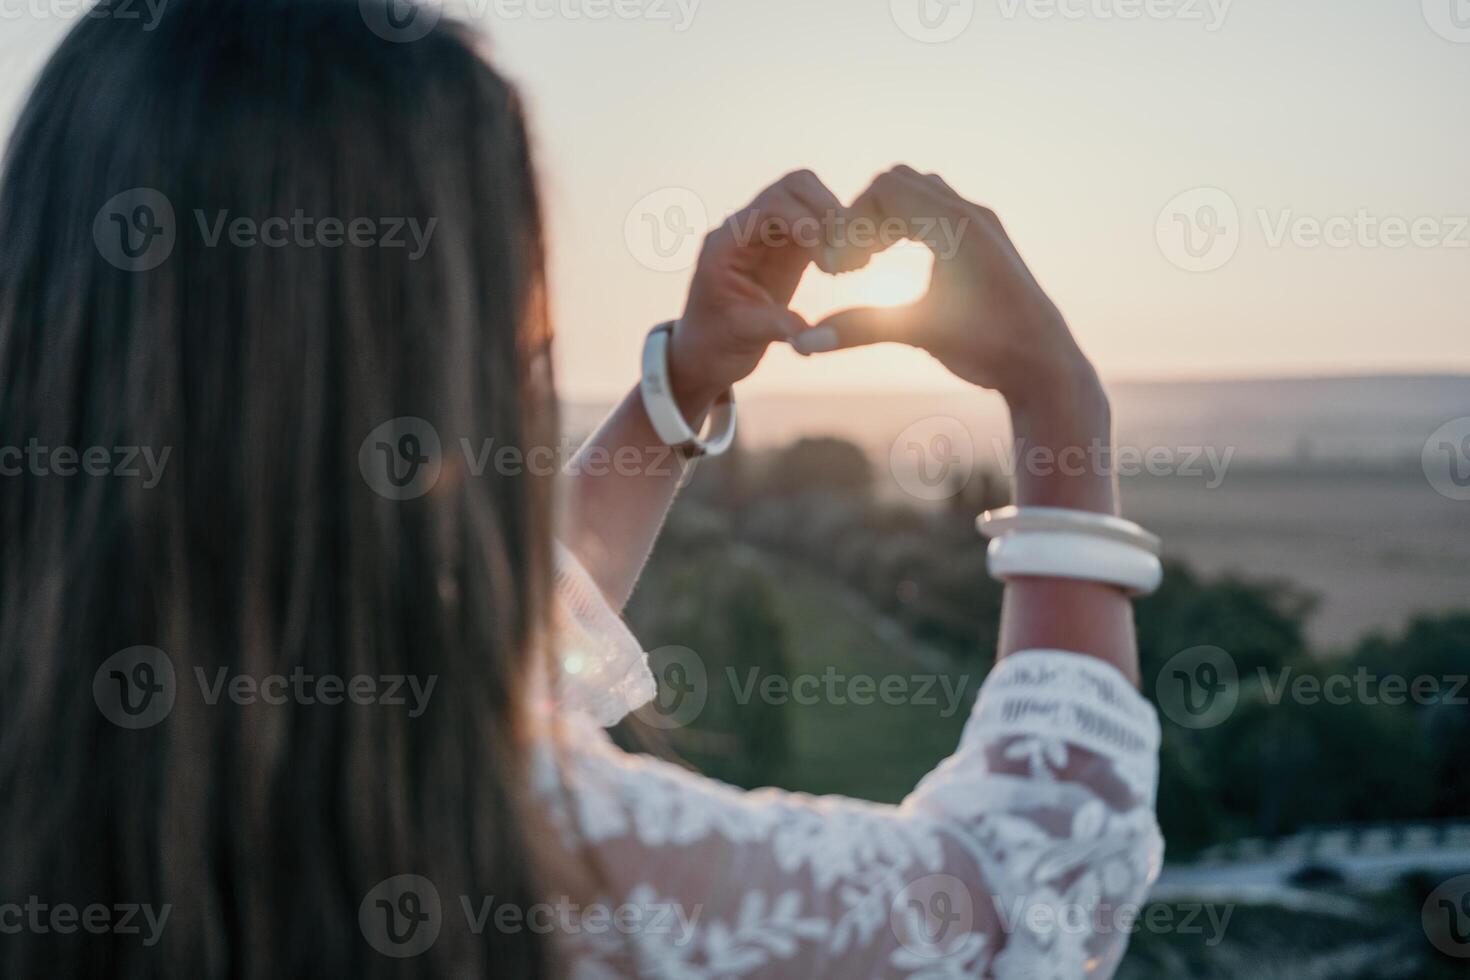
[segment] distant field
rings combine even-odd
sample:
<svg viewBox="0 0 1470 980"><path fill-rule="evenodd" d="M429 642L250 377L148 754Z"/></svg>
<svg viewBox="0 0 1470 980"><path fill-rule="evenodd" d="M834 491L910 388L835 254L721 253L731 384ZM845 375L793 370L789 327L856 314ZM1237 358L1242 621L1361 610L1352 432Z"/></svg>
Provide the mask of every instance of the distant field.
<svg viewBox="0 0 1470 980"><path fill-rule="evenodd" d="M1127 513L1162 534L1169 551L1208 573L1239 571L1252 576L1280 577L1321 596L1321 604L1310 622L1310 636L1319 647L1346 645L1372 629L1396 630L1414 612L1465 609L1470 603L1470 505L1435 494L1419 471L1335 475L1305 471L1255 471L1242 467L1230 472L1219 488L1207 489L1196 481L1148 477L1127 481L1123 491Z"/></svg>

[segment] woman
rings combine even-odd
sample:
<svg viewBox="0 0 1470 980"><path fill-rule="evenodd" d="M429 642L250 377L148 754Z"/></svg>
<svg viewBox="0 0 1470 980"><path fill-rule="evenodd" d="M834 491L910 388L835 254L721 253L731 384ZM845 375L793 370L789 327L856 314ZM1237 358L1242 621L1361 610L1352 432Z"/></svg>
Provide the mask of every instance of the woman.
<svg viewBox="0 0 1470 980"><path fill-rule="evenodd" d="M565 514L554 546L549 476L473 465L456 445L553 446L556 431L538 198L518 101L464 32L444 22L411 42L380 29L393 11L345 0L179 0L150 31L103 8L75 28L41 75L8 149L0 208L0 447L35 447L0 483L0 801L0 973L6 976L244 977L317 976L1109 976L1123 952L1129 908L1143 898L1161 855L1152 814L1158 723L1138 693L1130 607L1122 589L1066 573L1021 575L1007 587L1001 654L958 750L898 808L766 791L746 794L614 748L601 731L653 692L644 656L617 619L677 487L678 475L636 389L583 451L632 454L648 465L588 468L559 487ZM1018 439L1057 450L1107 443L1108 406L1092 370L991 213L960 199L941 179L898 167L845 210L813 174L793 173L708 238L666 357L674 404L695 422L778 341L810 353L893 339L924 347L958 375L1008 398ZM879 247L741 237L749 218L774 228L835 212L869 218L947 220L965 232L959 254L937 264L931 295L910 311L850 311L812 327L785 308L805 267L854 269ZM1020 473L1017 501L1108 515L1117 507L1111 478L1073 468L1068 476ZM391 229L418 228L423 248L398 247ZM404 492L424 464L436 471L425 492ZM124 464L139 457L160 463L151 482Z"/></svg>

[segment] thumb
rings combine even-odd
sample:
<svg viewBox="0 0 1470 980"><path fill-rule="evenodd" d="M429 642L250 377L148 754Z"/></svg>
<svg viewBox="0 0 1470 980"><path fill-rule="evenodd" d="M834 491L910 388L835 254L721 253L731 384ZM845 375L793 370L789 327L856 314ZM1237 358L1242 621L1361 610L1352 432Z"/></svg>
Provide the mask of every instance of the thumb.
<svg viewBox="0 0 1470 980"><path fill-rule="evenodd" d="M812 328L797 335L791 342L794 349L804 355L833 351L886 342L914 343L914 306L896 307L871 307L850 309L831 315Z"/></svg>

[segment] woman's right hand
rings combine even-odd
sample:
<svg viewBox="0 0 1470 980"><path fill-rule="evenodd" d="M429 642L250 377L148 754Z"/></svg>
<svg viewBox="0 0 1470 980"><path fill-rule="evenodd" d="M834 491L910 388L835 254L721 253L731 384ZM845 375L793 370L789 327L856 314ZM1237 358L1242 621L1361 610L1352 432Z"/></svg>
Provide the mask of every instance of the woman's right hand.
<svg viewBox="0 0 1470 980"><path fill-rule="evenodd" d="M807 267L814 261L825 271L832 272L828 228L844 212L837 198L814 173L806 170L792 172L761 192L748 207L730 217L706 236L694 274L685 311L674 329L670 353L670 372L676 398L691 416L703 411L722 393L754 371L771 343L792 338L810 328L806 321L787 307Z"/></svg>
<svg viewBox="0 0 1470 980"><path fill-rule="evenodd" d="M798 351L811 354L883 342L901 342L926 350L962 379L1002 393L1014 409L1025 407L1036 393L1055 398L1058 388L1096 383L1091 367L1074 341L1063 317L1029 271L993 211L961 198L941 177L900 166L877 177L852 205L849 214L855 240L857 227L881 228L885 234L843 246L842 268L857 268L901 238L924 241L937 255L927 296L907 307L853 309L834 314L792 341Z"/></svg>

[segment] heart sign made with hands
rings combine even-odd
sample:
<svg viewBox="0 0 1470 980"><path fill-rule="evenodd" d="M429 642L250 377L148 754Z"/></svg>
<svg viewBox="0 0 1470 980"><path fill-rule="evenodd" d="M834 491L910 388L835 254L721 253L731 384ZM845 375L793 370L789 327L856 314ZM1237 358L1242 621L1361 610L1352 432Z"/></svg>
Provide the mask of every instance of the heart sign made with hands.
<svg viewBox="0 0 1470 980"><path fill-rule="evenodd" d="M676 396L690 405L706 404L755 369L770 343L788 342L797 352L808 355L885 342L903 343L924 349L962 379L1006 393L1036 382L1048 366L1070 362L1076 349L1062 317L1029 272L994 213L961 197L940 177L900 166L880 175L846 207L814 174L804 170L785 177L707 235L697 264L688 303L670 344L670 364ZM845 306L813 323L801 311ZM806 276L810 293L793 309L797 289ZM933 269L927 280L919 269L926 260Z"/></svg>

